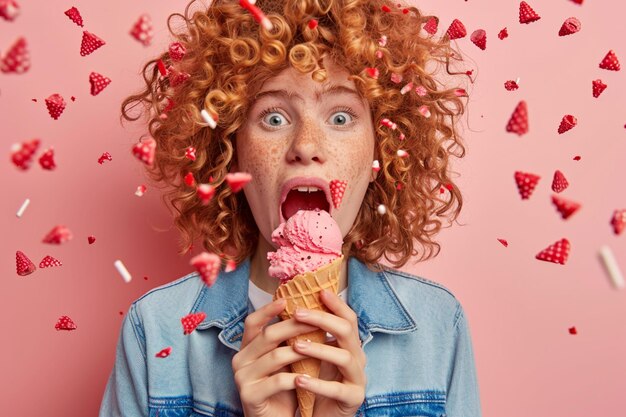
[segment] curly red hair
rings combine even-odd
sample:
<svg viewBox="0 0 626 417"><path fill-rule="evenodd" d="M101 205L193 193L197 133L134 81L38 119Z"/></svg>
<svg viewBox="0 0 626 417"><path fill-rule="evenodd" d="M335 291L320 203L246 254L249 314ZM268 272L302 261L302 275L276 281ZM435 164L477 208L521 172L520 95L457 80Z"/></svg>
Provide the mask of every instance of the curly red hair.
<svg viewBox="0 0 626 417"><path fill-rule="evenodd" d="M146 169L157 187L168 188L162 199L175 210L175 223L182 235L181 254L199 237L205 249L239 263L254 253L259 237L259 231L243 193L233 193L224 181L236 156L235 133L244 124L254 96L264 82L290 66L322 82L328 76L321 60L327 55L349 71L359 93L369 101L376 139L375 154L380 163L379 175L369 186L354 224L344 239L344 251L374 269L382 255L396 267L401 267L423 247L419 261L439 254L440 245L432 239L442 227L441 217L449 215L455 220L462 209L462 196L450 177L450 154L460 158L466 154L454 120L464 113L463 90L444 86L430 66L445 66L447 73L451 60L461 60L445 35L439 38L421 33L422 27L432 16L425 16L415 7L390 5L380 0L258 0L255 5L265 13L274 26L268 32L235 0L216 0L205 10L198 10L189 16L193 0L182 14L171 14L168 19L168 30L186 51L182 59L166 50L145 64L143 71L146 88L122 101L122 117L131 122L145 115L150 135L157 141L154 163ZM209 204L203 205L197 196L195 186L188 186L183 179L190 171L198 183L211 183L217 189ZM216 129L208 128L200 113L202 108L219 117ZM178 33L172 30L170 23L174 17L181 17L186 27ZM130 111L138 104L144 104L144 112L134 117ZM194 161L186 157L185 150L192 145L196 150ZM166 76L160 76L159 66L174 69ZM386 205L386 215L379 215L376 209L379 204ZM380 73L376 79L366 68L376 68ZM409 82L413 83L410 92L400 90ZM398 149L406 150L408 157L397 156ZM317 27L309 27L310 19L318 20ZM395 126L379 123L387 117Z"/></svg>

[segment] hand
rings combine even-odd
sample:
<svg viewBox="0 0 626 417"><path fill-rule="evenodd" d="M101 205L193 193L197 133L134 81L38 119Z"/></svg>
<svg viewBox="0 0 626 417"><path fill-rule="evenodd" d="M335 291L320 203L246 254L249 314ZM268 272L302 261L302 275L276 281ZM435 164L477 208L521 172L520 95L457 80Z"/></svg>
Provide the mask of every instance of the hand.
<svg viewBox="0 0 626 417"><path fill-rule="evenodd" d="M240 351L233 356L232 363L234 377L246 417L293 417L297 407L297 403L295 379L298 374L289 372L289 364L307 358L307 356L296 352L289 346L276 347L282 342L292 337L318 330L318 328L290 319L267 326L267 323L285 309L284 300L277 300L248 315L244 323L244 331Z"/></svg>
<svg viewBox="0 0 626 417"><path fill-rule="evenodd" d="M361 346L358 330L357 315L342 299L332 292L322 292L320 299L333 314L317 310L305 310L308 314L303 317L297 316L297 310L294 316L300 322L313 325L334 335L337 340L336 346L310 342L308 347L304 348L294 345L296 351L336 365L339 371L335 373L335 379L331 381L310 377L307 381L299 375L296 379L297 386L304 388L316 394L313 417L353 417L364 401L366 381L365 367L366 363L366 356Z"/></svg>

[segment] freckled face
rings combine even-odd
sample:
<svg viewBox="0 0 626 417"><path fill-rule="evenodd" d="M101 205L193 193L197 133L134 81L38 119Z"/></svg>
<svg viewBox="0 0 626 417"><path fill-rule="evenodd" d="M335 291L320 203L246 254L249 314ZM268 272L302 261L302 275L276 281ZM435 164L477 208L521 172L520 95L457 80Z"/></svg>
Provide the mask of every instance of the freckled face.
<svg viewBox="0 0 626 417"><path fill-rule="evenodd" d="M347 180L347 187L340 207L331 211L345 237L354 223L369 183L375 179L371 166L374 156L374 131L368 102L344 90L338 89L316 98L316 93L334 85L344 86L356 92L355 83L347 78L350 74L344 69L326 58L324 62L329 74L327 80L322 83L312 80L309 74L301 74L293 68L288 68L265 82L251 105L246 122L238 131L236 137L237 161L232 170L252 173L252 180L243 190L257 225L266 241L272 245L271 233L280 223L280 188L285 181L297 176L312 176L321 178L327 182L333 179ZM284 90L293 95L263 94L273 90Z"/></svg>

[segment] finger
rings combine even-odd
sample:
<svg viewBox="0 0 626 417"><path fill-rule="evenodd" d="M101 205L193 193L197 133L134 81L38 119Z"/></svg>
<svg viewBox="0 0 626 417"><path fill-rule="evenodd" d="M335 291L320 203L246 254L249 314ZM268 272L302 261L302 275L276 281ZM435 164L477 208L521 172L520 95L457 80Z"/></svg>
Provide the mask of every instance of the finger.
<svg viewBox="0 0 626 417"><path fill-rule="evenodd" d="M263 379L284 368L289 369L287 366L294 362L308 358L308 356L297 352L290 346L285 346L283 347L279 347L261 356L254 364L254 366L249 366L241 370L243 379L248 380L255 381Z"/></svg>
<svg viewBox="0 0 626 417"><path fill-rule="evenodd" d="M327 381L312 377L305 378L300 374L295 380L296 386L300 387L319 395L333 399L345 405L346 408L356 408L360 406L364 400L365 394L364 385L349 384L336 381Z"/></svg>
<svg viewBox="0 0 626 417"><path fill-rule="evenodd" d="M351 322L357 323L357 315L347 303L343 299L333 292L326 290L322 290L320 293L320 298L325 305L335 315L343 318Z"/></svg>
<svg viewBox="0 0 626 417"><path fill-rule="evenodd" d="M286 307L286 303L281 298L275 301L267 304L247 316L244 322L244 332L240 349L243 349L262 329L266 325Z"/></svg>
<svg viewBox="0 0 626 417"><path fill-rule="evenodd" d="M246 402L259 404L276 394L277 394L283 391L292 390L296 388L295 378L300 374L285 372L281 372L259 381L255 383L243 386L240 392L240 398L247 398Z"/></svg>
<svg viewBox="0 0 626 417"><path fill-rule="evenodd" d="M359 385L365 385L365 373L364 368L365 364L361 361L359 357L354 355L348 350L324 344L312 342L303 341L298 341L293 345L296 352L334 364L342 374L345 381Z"/></svg>
<svg viewBox="0 0 626 417"><path fill-rule="evenodd" d="M297 308L294 316L298 321L312 325L324 330L334 336L337 340L340 347L344 348L356 353L361 347L358 330L358 325L346 319L324 311Z"/></svg>

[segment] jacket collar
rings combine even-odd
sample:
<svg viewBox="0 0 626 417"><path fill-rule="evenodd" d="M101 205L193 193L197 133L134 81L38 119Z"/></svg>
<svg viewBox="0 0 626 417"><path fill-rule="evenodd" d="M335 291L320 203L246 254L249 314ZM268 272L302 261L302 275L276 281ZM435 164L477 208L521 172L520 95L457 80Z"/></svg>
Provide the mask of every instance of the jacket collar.
<svg viewBox="0 0 626 417"><path fill-rule="evenodd" d="M413 317L397 296L384 270L377 272L371 270L355 257L348 257L348 304L358 316L359 334L364 346L373 337L371 332L379 332L396 334L407 333L417 329L416 323ZM201 331L215 326L222 329L217 338L224 344L239 351L244 328L244 320L254 309L248 297L250 258L249 256L233 271L227 273L222 271L214 284L210 287L203 285L190 313L205 312L207 316L195 329Z"/></svg>

